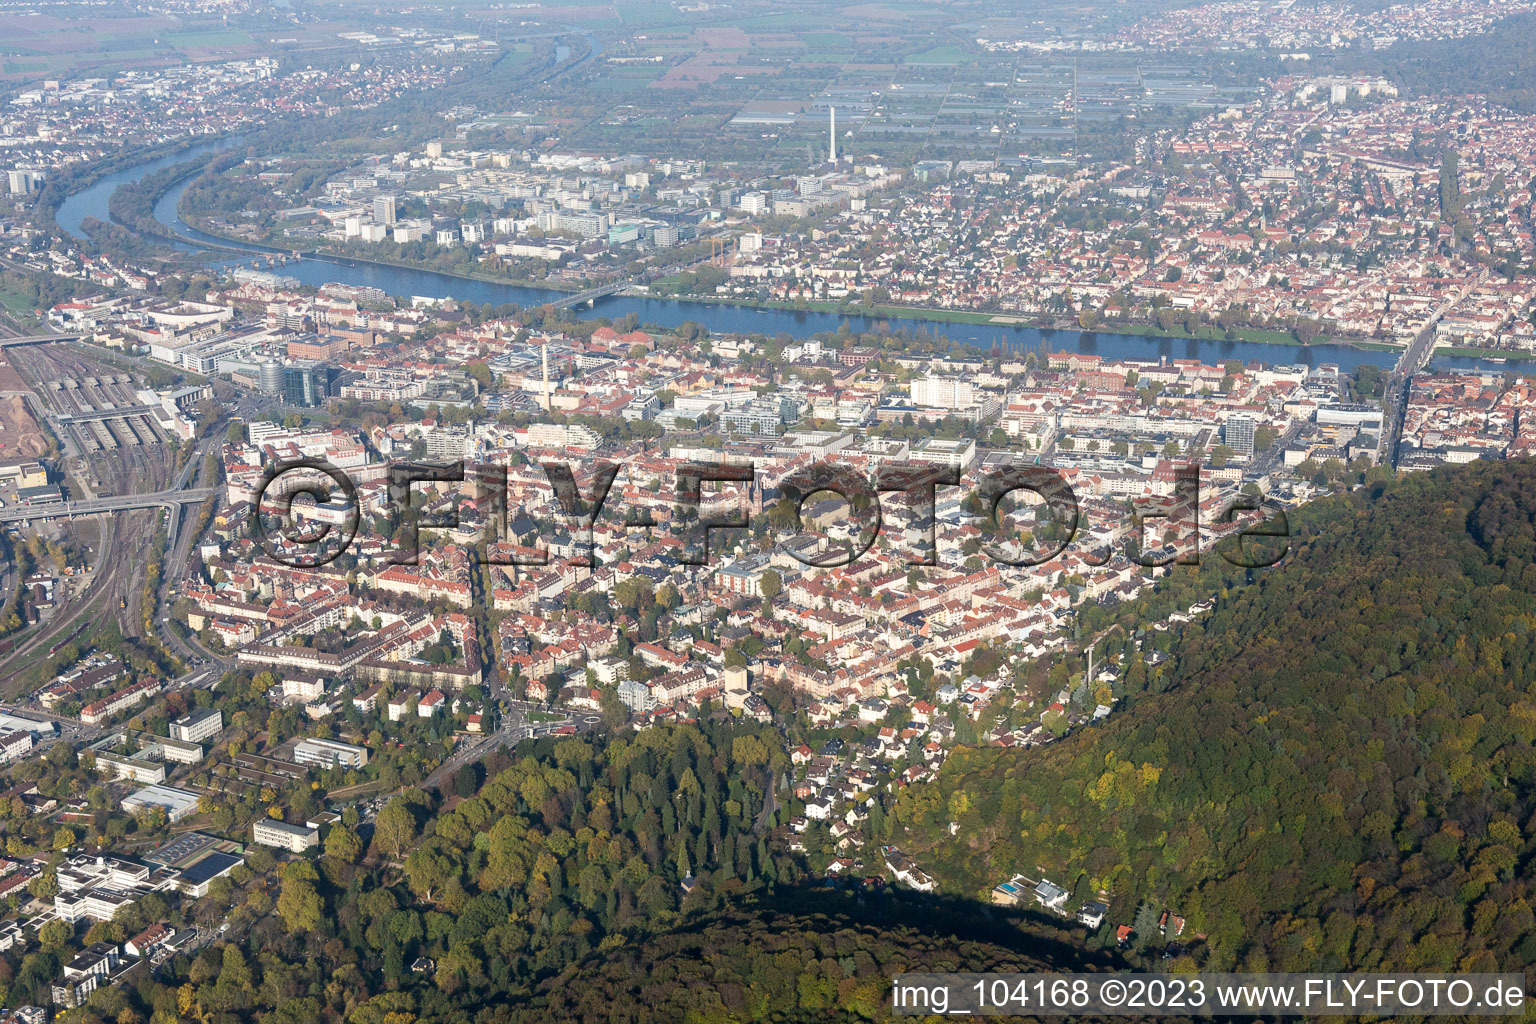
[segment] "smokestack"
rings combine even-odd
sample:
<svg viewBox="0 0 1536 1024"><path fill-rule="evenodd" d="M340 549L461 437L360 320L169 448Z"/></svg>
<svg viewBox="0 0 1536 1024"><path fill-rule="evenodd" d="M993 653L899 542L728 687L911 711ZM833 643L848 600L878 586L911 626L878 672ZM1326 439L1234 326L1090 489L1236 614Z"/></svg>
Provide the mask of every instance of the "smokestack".
<svg viewBox="0 0 1536 1024"><path fill-rule="evenodd" d="M837 162L836 143L835 112L835 105L829 108L829 160L834 166Z"/></svg>
<svg viewBox="0 0 1536 1024"><path fill-rule="evenodd" d="M541 347L542 376L541 405L547 412L551 406L548 353L546 341Z"/></svg>

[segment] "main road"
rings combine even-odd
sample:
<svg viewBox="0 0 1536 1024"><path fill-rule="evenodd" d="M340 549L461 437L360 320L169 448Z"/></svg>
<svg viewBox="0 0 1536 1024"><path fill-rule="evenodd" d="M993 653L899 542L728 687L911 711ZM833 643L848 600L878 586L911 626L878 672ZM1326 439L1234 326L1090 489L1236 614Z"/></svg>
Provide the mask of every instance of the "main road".
<svg viewBox="0 0 1536 1024"><path fill-rule="evenodd" d="M519 701L511 701L500 725L496 731L472 742L465 743L428 776L421 786L422 789L440 788L459 767L478 760L503 745L512 746L519 740L548 734L569 725L574 725L578 731L589 730L601 722L601 716L595 713L578 711L568 713L564 721L530 724L529 712L548 710L542 705Z"/></svg>
<svg viewBox="0 0 1536 1024"><path fill-rule="evenodd" d="M1486 269L1478 277L1463 284L1455 298L1442 304L1431 316L1402 353L1385 383L1383 403L1384 415L1383 429L1378 439L1378 464L1383 462L1395 468L1399 457L1398 451L1412 376L1426 366L1433 352L1436 327L1447 311L1458 305L1474 287L1486 281L1489 275Z"/></svg>

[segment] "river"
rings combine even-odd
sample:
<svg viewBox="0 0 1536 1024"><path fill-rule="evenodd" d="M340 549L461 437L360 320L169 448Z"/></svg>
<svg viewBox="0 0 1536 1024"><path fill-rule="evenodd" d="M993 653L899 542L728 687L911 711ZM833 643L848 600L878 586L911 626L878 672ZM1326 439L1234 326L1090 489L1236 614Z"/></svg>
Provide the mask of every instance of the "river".
<svg viewBox="0 0 1536 1024"><path fill-rule="evenodd" d="M181 151L121 169L102 178L86 188L66 198L59 208L56 217L58 223L68 234L81 241L88 240L82 226L85 219L91 217L104 221L109 220L109 203L111 195L119 186L136 182L147 176L170 166L192 160L205 154L228 148L236 143L239 137L232 137L193 145Z"/></svg>
<svg viewBox="0 0 1536 1024"><path fill-rule="evenodd" d="M1292 346L1218 340L1177 339L1073 330L1042 330L1028 326L955 323L895 317L869 317L615 295L600 299L594 309L580 311L584 316L618 318L633 312L641 322L671 327L693 320L715 333L786 334L799 339L837 330L846 322L852 331L873 330L876 324L949 338L951 343L1022 352L1040 348L1042 339L1050 350L1096 354L1109 359L1198 359L1211 365L1231 361L1304 364L1337 363L1345 372L1367 363L1391 367L1397 353L1335 344ZM335 282L374 287L394 296L444 298L473 303L537 305L567 294L558 291L459 278L435 272L328 256L307 256L275 270L312 286ZM115 172L64 201L57 219L66 232L83 239L80 225L87 216L107 220L110 195L120 185L136 181L165 167L237 145L238 138L197 144L184 151ZM176 211L191 178L170 189L154 206L154 218L189 242L189 251L200 241L245 249L255 255L275 250L213 238L185 224ZM1504 367L1479 359L1435 357L1435 368L1500 370ZM226 254L209 260L209 267L225 268L241 261Z"/></svg>

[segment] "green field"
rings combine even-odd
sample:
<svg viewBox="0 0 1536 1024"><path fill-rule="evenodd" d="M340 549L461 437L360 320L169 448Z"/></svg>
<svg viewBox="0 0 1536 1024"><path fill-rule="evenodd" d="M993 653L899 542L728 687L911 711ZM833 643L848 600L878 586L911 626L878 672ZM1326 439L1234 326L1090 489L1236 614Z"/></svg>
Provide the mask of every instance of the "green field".
<svg viewBox="0 0 1536 1024"><path fill-rule="evenodd" d="M684 24L685 20L671 3L621 3L613 5L625 27L657 27Z"/></svg>
<svg viewBox="0 0 1536 1024"><path fill-rule="evenodd" d="M644 89L655 79L654 77L645 79L635 78L608 78L596 80L590 83L590 87L600 92L629 92Z"/></svg>
<svg viewBox="0 0 1536 1024"><path fill-rule="evenodd" d="M906 58L906 64L958 64L969 61L972 57L964 49L955 45L941 45L928 50L913 54Z"/></svg>
<svg viewBox="0 0 1536 1024"><path fill-rule="evenodd" d="M805 28L808 16L796 13L776 13L732 21L732 26L749 32L753 30L796 30Z"/></svg>
<svg viewBox="0 0 1536 1024"><path fill-rule="evenodd" d="M162 37L162 42L177 49L200 48L224 48L248 45L252 43L252 37L244 31L232 29L208 31L195 31L172 33Z"/></svg>

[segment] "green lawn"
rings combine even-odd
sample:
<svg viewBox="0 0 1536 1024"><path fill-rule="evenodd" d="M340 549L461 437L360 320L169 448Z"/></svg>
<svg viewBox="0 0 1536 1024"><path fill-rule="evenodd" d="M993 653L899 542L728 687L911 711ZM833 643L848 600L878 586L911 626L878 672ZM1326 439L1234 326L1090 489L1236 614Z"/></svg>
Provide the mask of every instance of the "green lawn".
<svg viewBox="0 0 1536 1024"><path fill-rule="evenodd" d="M520 43L507 48L499 63L505 67L518 67L534 60L536 55L531 44Z"/></svg>
<svg viewBox="0 0 1536 1024"><path fill-rule="evenodd" d="M1432 355L1485 359L1490 358L1500 358L1512 361L1521 361L1536 360L1536 353L1471 347L1438 346L1433 351Z"/></svg>
<svg viewBox="0 0 1536 1024"><path fill-rule="evenodd" d="M1290 332L1277 330L1250 328L1237 328L1235 332L1239 340L1276 344L1296 344L1295 339Z"/></svg>
<svg viewBox="0 0 1536 1024"><path fill-rule="evenodd" d="M8 655L7 671L15 673L19 672L12 684L12 698L31 691L51 679L54 674L54 655L49 654L48 649L51 644L39 646L24 656ZM36 632L35 628L31 631L17 634L18 645ZM74 630L72 625L56 639L61 640ZM91 631L88 626L82 637L91 635Z"/></svg>
<svg viewBox="0 0 1536 1024"><path fill-rule="evenodd" d="M34 308L29 298L13 290L7 289L0 289L0 302L9 310L16 312L22 312L30 314Z"/></svg>

